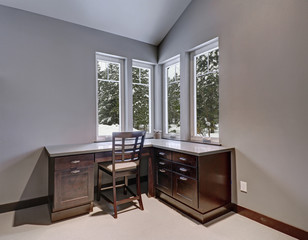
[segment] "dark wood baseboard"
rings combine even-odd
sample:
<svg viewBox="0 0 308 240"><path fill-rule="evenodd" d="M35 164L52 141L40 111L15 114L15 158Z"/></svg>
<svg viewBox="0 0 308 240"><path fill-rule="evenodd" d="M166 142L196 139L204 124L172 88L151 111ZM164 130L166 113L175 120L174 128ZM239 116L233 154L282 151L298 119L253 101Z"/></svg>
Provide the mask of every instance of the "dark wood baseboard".
<svg viewBox="0 0 308 240"><path fill-rule="evenodd" d="M243 207L235 204L234 203L233 208L234 212L260 223L264 225L274 229L291 236L301 240L307 240L308 238L308 232L290 225L274 219L259 213Z"/></svg>
<svg viewBox="0 0 308 240"><path fill-rule="evenodd" d="M13 211L26 208L33 207L44 204L47 204L48 202L48 197L46 196L42 196L44 197L33 198L35 199L24 200L16 202L5 204L0 205L0 213L4 213L6 212Z"/></svg>

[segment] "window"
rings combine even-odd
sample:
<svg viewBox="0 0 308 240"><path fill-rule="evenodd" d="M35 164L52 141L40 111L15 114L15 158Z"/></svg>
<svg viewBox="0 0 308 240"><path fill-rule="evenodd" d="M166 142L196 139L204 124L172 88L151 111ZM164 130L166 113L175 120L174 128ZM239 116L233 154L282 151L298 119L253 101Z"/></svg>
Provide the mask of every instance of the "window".
<svg viewBox="0 0 308 240"><path fill-rule="evenodd" d="M208 42L202 47L190 53L192 76L192 87L193 91L192 96L192 106L193 112L191 121L192 125L192 139L199 139L203 138L204 141L208 141L219 142L219 59L218 38Z"/></svg>
<svg viewBox="0 0 308 240"><path fill-rule="evenodd" d="M124 131L122 122L123 118L122 101L121 97L123 77L124 61L123 59L118 58L107 55L96 54L97 68L97 140L106 140L107 136L111 136L113 131Z"/></svg>
<svg viewBox="0 0 308 240"><path fill-rule="evenodd" d="M170 137L172 138L179 137L180 133L180 60L177 56L177 58L172 60L168 62L164 65L164 122L163 127L164 125L163 133L164 137Z"/></svg>
<svg viewBox="0 0 308 240"><path fill-rule="evenodd" d="M153 131L152 126L152 109L153 111L152 102L152 80L153 68L151 65L143 63L137 61L133 61L132 75L133 105L133 130L145 130L148 136L152 135Z"/></svg>

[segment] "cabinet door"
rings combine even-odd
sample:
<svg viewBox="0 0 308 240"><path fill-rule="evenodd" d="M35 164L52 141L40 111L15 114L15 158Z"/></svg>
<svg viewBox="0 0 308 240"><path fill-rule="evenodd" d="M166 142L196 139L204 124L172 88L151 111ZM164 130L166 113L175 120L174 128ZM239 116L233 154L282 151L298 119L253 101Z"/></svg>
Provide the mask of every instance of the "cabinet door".
<svg viewBox="0 0 308 240"><path fill-rule="evenodd" d="M55 171L54 176L55 181L54 202L53 210L56 211L63 209L77 206L89 203L94 200L94 170L92 166L90 167L77 169L73 169L62 171Z"/></svg>
<svg viewBox="0 0 308 240"><path fill-rule="evenodd" d="M199 157L199 211L203 212L207 212L230 203L231 201L231 169L230 152L215 154Z"/></svg>
<svg viewBox="0 0 308 240"><path fill-rule="evenodd" d="M169 171L164 168L157 167L156 170L156 188L161 191L169 195L172 195L172 172Z"/></svg>
<svg viewBox="0 0 308 240"><path fill-rule="evenodd" d="M186 204L194 208L198 208L197 188L197 180L193 179L174 173L173 174L173 197L185 204Z"/></svg>

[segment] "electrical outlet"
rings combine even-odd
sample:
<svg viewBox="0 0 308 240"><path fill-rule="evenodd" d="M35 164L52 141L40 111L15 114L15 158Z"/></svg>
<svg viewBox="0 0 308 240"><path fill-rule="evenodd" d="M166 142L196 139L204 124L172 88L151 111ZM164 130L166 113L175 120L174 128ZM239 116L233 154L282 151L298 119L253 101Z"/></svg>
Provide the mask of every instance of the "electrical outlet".
<svg viewBox="0 0 308 240"><path fill-rule="evenodd" d="M247 183L248 182L240 181L240 191L247 193Z"/></svg>

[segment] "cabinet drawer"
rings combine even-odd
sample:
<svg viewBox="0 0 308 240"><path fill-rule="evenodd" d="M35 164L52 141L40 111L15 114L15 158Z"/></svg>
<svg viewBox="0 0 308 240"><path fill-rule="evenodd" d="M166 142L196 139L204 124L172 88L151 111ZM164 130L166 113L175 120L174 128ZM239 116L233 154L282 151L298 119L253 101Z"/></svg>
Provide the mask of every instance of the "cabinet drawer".
<svg viewBox="0 0 308 240"><path fill-rule="evenodd" d="M159 166L156 170L156 188L165 193L171 196L172 194L172 172L167 170L163 168L159 168Z"/></svg>
<svg viewBox="0 0 308 240"><path fill-rule="evenodd" d="M155 153L156 157L158 158L162 158L166 159L171 160L171 152L167 150L157 149L156 148Z"/></svg>
<svg viewBox="0 0 308 240"><path fill-rule="evenodd" d="M71 156L59 157L55 158L55 170L68 170L72 168L80 168L92 165L94 164L94 154L87 154L83 155L79 155Z"/></svg>
<svg viewBox="0 0 308 240"><path fill-rule="evenodd" d="M156 166L157 168L161 168L166 169L171 171L172 169L172 163L171 161L167 161L162 159L157 159L156 162Z"/></svg>
<svg viewBox="0 0 308 240"><path fill-rule="evenodd" d="M179 163L191 166L196 166L196 156L180 153L174 152L173 154L173 158L172 160L176 162L180 162Z"/></svg>
<svg viewBox="0 0 308 240"><path fill-rule="evenodd" d="M173 163L173 171L180 174L193 178L196 178L196 168L185 166L178 164Z"/></svg>
<svg viewBox="0 0 308 240"><path fill-rule="evenodd" d="M198 208L198 199L197 184L197 180L182 176L178 174L174 173L173 174L173 197L185 204L194 208Z"/></svg>

